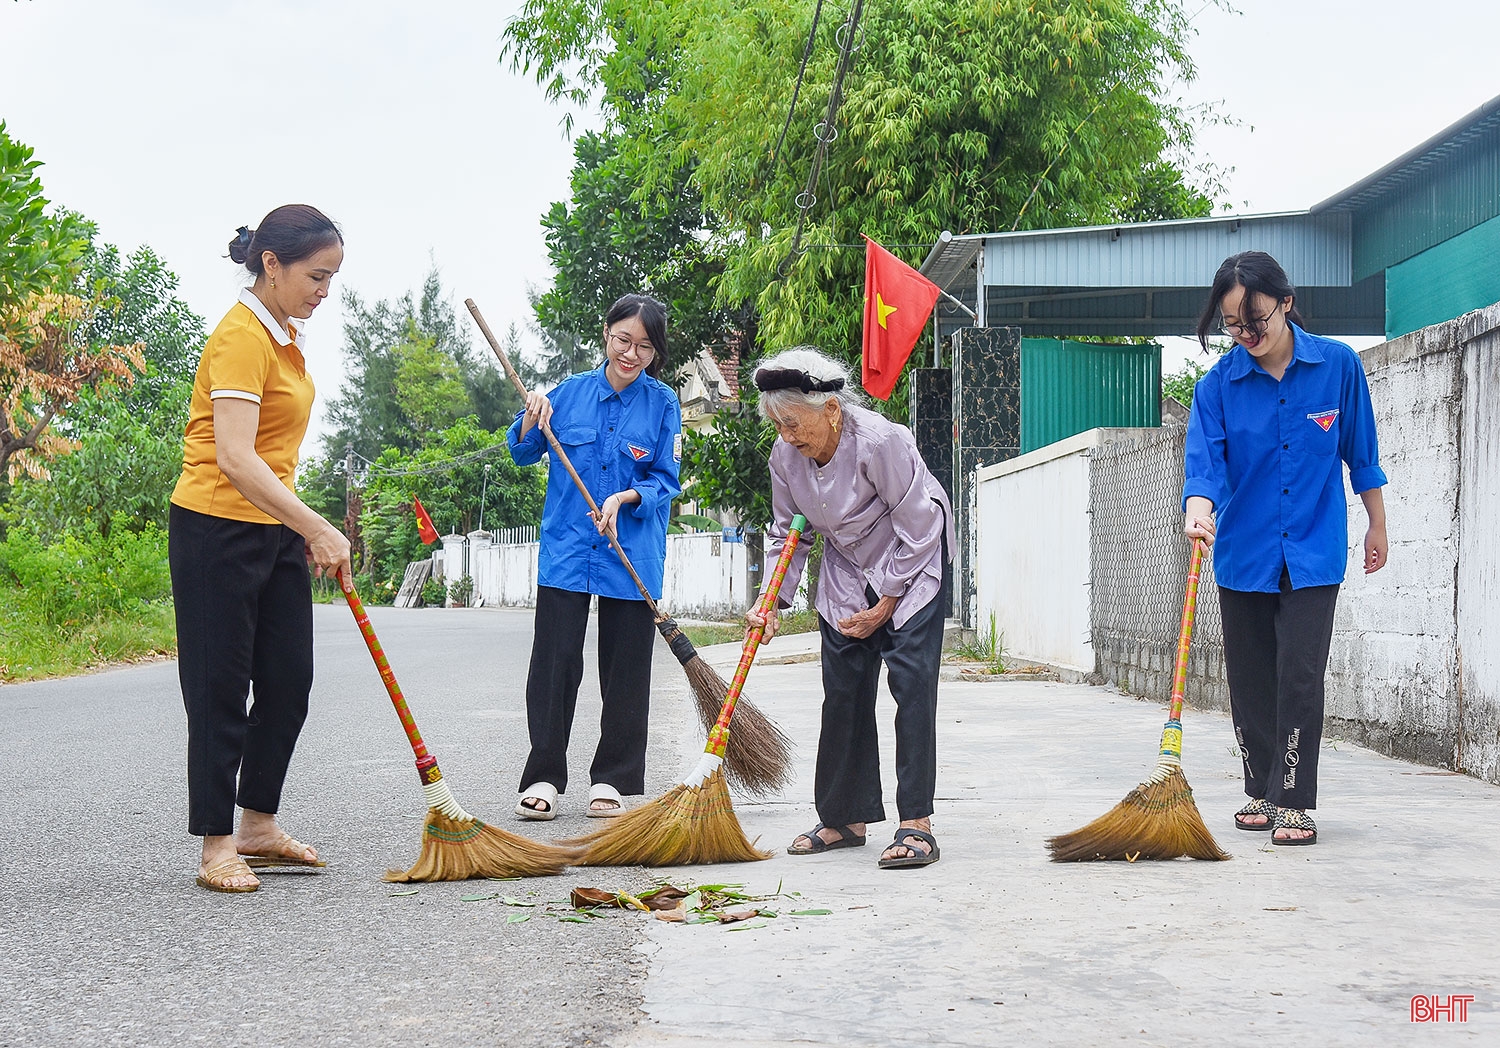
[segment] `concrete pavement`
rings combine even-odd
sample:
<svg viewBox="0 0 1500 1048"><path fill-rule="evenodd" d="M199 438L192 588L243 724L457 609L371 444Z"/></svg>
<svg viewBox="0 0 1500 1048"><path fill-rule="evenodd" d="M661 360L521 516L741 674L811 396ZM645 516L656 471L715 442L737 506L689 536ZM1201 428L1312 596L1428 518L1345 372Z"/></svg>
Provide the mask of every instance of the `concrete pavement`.
<svg viewBox="0 0 1500 1048"><path fill-rule="evenodd" d="M1228 718L1189 710L1185 716L1185 769L1201 812L1232 861L1059 865L1047 860L1043 841L1104 813L1150 770L1165 709L1103 688L1053 683L943 683L940 692L940 769L934 830L944 851L940 862L923 870L880 871L874 863L896 823L870 827L870 845L807 858L783 854L793 836L816 822L809 798L820 692L817 662L756 666L746 692L801 742L798 783L772 804L736 803L745 831L778 851L770 861L740 867L686 871L685 876L743 879L751 890L801 892L806 906L832 908L831 916L777 919L746 933L650 922L643 1010L650 1018L617 1044L637 1048L714 1044L734 1048L780 1045L1167 1045L1500 1043L1500 789L1469 778L1397 761L1331 739L1321 759L1320 844L1309 848L1271 847L1267 835L1235 830L1230 816L1245 800ZM1466 1022L1414 1025L1409 1002L1414 995L1473 995ZM893 815L892 700L883 694L880 714L888 812ZM811 638L786 638L762 650L772 660L816 648ZM732 644L705 651L721 666L737 654Z"/></svg>

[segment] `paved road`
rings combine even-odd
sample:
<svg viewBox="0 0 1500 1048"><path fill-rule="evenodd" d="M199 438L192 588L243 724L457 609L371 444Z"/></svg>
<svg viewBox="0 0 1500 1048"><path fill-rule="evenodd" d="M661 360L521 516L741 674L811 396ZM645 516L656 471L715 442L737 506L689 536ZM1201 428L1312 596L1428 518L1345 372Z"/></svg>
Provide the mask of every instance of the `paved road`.
<svg viewBox="0 0 1500 1048"><path fill-rule="evenodd" d="M1500 1044L1500 788L1328 740L1322 755L1321 843L1313 848L1270 848L1264 835L1235 832L1228 818L1243 800L1226 717L1188 711L1185 766L1200 808L1232 862L1051 865L1042 842L1107 810L1150 768L1163 710L1105 689L1046 683L942 684L937 833L944 859L925 871L878 871L874 861L893 824L872 827L871 846L798 859L779 850L814 821L809 799L820 684L810 638L778 638L750 678L753 698L801 741L797 783L769 802L735 801L744 829L778 851L765 863L671 871L677 882L733 881L777 899L778 917L758 927L666 924L635 913L585 925L539 917L509 925L504 901L461 902L476 885L424 885L417 896L394 896L378 872L415 856L421 806L404 743L344 608L319 609L319 688L286 803L288 826L321 844L334 865L320 876L284 876L247 898L216 897L191 887L194 847L182 832L181 723L171 663L0 690L12 755L44 755L0 771L0 1044L514 1045L667 1048L839 1045L1369 1045ZM464 803L503 822L524 748L521 691L531 626L527 613L382 611L374 618L419 718ZM658 648L649 790L662 791L701 745L675 662ZM639 890L649 874L628 870L572 870L558 878L481 887L544 902L580 885ZM1466 1022L1413 1027L1409 1004L1414 994L1473 995ZM585 769L598 691L586 680L573 767ZM589 827L570 798L547 834L566 835ZM889 698L881 704L884 761L891 766ZM704 651L724 668L738 655L731 644Z"/></svg>
<svg viewBox="0 0 1500 1048"><path fill-rule="evenodd" d="M546 1047L600 1043L636 1019L644 958L632 948L643 936L641 924L624 920L578 925L542 918L511 924L503 901L463 902L461 896L495 889L525 902L566 898L573 876L518 882L421 885L419 895L398 897L379 877L388 867L409 865L417 857L424 808L411 753L348 611L342 606L318 607L316 691L282 805L284 825L320 848L331 867L319 874L267 876L262 891L246 896L215 895L195 888L196 840L185 835L184 724L174 662L0 689L7 758L0 764L0 1045L512 1045ZM424 735L468 810L518 830L510 815L527 746L522 698L532 627L530 612L374 610L371 616ZM656 655L652 755L653 790L663 789L677 769L689 709L682 674L663 646ZM526 831L565 837L597 825L577 814L586 795L587 767L598 726L597 679L586 673L570 761L586 792L566 798L575 814Z"/></svg>

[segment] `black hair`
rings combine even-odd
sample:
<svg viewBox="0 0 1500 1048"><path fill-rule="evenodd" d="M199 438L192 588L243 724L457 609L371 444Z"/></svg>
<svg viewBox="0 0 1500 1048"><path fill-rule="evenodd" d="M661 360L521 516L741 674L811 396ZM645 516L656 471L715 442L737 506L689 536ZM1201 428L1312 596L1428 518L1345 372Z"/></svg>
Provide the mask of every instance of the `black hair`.
<svg viewBox="0 0 1500 1048"><path fill-rule="evenodd" d="M637 294L627 294L616 300L606 313L604 320L606 330L624 320L634 317L639 319L645 329L647 337L655 351L652 361L644 369L645 373L654 378L658 377L667 360L667 308L662 302L649 296Z"/></svg>
<svg viewBox="0 0 1500 1048"><path fill-rule="evenodd" d="M1278 305L1287 298L1293 298L1293 304L1287 312L1287 320L1305 329L1306 325L1295 304L1296 290L1280 265L1272 256L1264 252L1252 250L1238 253L1227 258L1218 269L1211 288L1208 302L1198 321L1197 334L1201 345L1207 350L1207 337L1214 327L1223 299L1235 286L1245 288L1245 301L1249 303L1254 295L1264 295L1274 299Z"/></svg>
<svg viewBox="0 0 1500 1048"><path fill-rule="evenodd" d="M234 262L242 264L257 278L264 273L262 252L271 251L282 265L288 265L306 258L335 243L342 245L344 240L338 226L318 209L306 204L291 204L281 206L268 213L257 228L240 227L235 238L229 242L228 255Z"/></svg>

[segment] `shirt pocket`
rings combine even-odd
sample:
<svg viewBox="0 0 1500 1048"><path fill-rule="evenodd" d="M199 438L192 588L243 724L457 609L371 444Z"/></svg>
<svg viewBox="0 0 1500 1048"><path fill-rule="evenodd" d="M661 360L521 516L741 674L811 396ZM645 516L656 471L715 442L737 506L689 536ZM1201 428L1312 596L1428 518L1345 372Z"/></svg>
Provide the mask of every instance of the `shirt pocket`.
<svg viewBox="0 0 1500 1048"><path fill-rule="evenodd" d="M568 459L580 474L585 474L592 469L595 461L595 448L598 432L595 427L572 424L554 428L554 433Z"/></svg>
<svg viewBox="0 0 1500 1048"><path fill-rule="evenodd" d="M655 438L638 431L634 434L628 433L621 439L619 450L622 466L621 477L628 481L643 480L648 473L654 459ZM622 489L630 485L622 483Z"/></svg>
<svg viewBox="0 0 1500 1048"><path fill-rule="evenodd" d="M1300 425L1302 446L1310 453L1318 456L1337 454L1341 413L1337 403L1327 405L1315 403L1303 415Z"/></svg>

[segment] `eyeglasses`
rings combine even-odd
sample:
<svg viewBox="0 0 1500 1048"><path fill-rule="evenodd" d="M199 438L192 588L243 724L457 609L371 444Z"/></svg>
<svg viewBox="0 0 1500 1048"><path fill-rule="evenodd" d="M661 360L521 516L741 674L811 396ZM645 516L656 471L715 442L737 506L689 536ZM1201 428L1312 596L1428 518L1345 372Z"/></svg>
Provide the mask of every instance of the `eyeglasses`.
<svg viewBox="0 0 1500 1048"><path fill-rule="evenodd" d="M1237 337L1245 334L1256 335L1263 333L1267 324L1280 311L1278 306L1265 316L1258 318L1251 318L1248 322L1241 324L1232 324L1224 322L1221 315L1219 328L1220 332L1231 337Z"/></svg>
<svg viewBox="0 0 1500 1048"><path fill-rule="evenodd" d="M608 334L607 338L617 353L623 354L629 351L633 350L638 361L644 364L652 360L655 354L654 347L648 342L634 342L627 334L616 332Z"/></svg>

